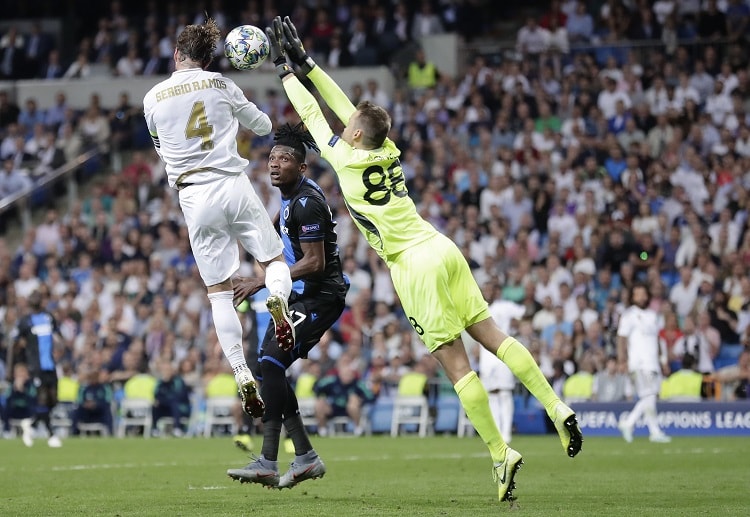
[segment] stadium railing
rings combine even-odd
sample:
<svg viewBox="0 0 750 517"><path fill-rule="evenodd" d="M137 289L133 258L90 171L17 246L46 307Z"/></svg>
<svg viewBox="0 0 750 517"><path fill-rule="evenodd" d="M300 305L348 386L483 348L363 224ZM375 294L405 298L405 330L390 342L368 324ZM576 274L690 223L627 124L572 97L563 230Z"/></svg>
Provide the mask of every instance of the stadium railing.
<svg viewBox="0 0 750 517"><path fill-rule="evenodd" d="M70 207L78 197L78 179L75 174L80 168L98 157L99 151L91 150L82 154L53 171L45 175L30 186L9 196L0 199L0 217L4 222L8 220L3 214L12 210L16 210L24 233L32 226L32 212L33 208L40 206L52 200L55 195L53 187L63 180L67 183L65 189ZM0 228L0 234L5 232L8 228Z"/></svg>
<svg viewBox="0 0 750 517"><path fill-rule="evenodd" d="M614 56L620 65L627 63L628 52L634 52L637 63L648 63L650 54L656 50L665 51L667 47L661 40L622 40L613 42L604 41L597 43L571 43L567 54L560 54L563 59L563 65L566 64L565 59L569 59L578 54L590 54L594 56L598 64L603 65L610 55ZM515 39L513 40L502 40L486 41L477 40L463 44L464 55L482 55L489 59L491 63L495 60L522 60L523 56L517 52ZM675 48L684 47L688 52L691 61L703 56L706 47L713 47L719 52L719 58L726 55L730 46L738 44L727 39L706 40L688 39L677 39Z"/></svg>

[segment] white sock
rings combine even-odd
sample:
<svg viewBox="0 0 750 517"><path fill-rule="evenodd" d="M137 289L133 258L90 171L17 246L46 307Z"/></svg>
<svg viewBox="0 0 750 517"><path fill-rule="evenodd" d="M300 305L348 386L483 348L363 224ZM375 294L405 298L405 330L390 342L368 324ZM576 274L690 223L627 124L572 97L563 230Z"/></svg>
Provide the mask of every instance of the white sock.
<svg viewBox="0 0 750 517"><path fill-rule="evenodd" d="M239 369L245 370L248 369L242 345L242 326L234 308L232 291L222 291L208 294L211 305L214 324L218 339L225 356L229 361L232 368L236 373Z"/></svg>
<svg viewBox="0 0 750 517"><path fill-rule="evenodd" d="M266 266L265 273L265 284L271 294L282 296L286 300L288 299L292 288L292 282L289 267L285 262L279 261L272 261Z"/></svg>

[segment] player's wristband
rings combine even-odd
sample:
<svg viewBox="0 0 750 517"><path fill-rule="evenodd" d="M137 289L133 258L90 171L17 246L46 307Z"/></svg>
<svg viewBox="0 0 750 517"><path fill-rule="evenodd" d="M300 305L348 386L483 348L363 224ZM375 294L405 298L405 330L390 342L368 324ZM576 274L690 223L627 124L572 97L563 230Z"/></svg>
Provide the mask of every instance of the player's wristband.
<svg viewBox="0 0 750 517"><path fill-rule="evenodd" d="M302 71L305 75L308 75L312 69L316 66L316 64L312 58L308 55L306 55L304 60L300 65L300 67Z"/></svg>
<svg viewBox="0 0 750 517"><path fill-rule="evenodd" d="M293 73L293 69L289 65L284 57L279 57L274 63L278 75L282 79L289 74Z"/></svg>

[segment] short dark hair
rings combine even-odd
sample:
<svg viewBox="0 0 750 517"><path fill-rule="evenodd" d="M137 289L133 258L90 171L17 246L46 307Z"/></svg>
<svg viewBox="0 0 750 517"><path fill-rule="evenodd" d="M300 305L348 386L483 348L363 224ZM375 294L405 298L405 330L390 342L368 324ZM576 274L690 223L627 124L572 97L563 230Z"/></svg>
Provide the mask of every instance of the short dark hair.
<svg viewBox="0 0 750 517"><path fill-rule="evenodd" d="M363 133L363 144L368 148L378 148L382 146L391 128L391 121L390 117L385 109L368 101L361 101L357 106L357 110L360 114L359 119Z"/></svg>
<svg viewBox="0 0 750 517"><path fill-rule="evenodd" d="M302 122L292 127L289 122L278 128L274 136L274 141L276 145L284 145L292 148L295 152L300 163L305 162L306 152L306 147L319 153L319 149L313 138Z"/></svg>
<svg viewBox="0 0 750 517"><path fill-rule="evenodd" d="M210 64L216 50L217 43L221 35L220 29L212 18L208 18L204 24L200 25L187 25L179 35L177 39L176 46L177 50L184 56L198 63L204 68Z"/></svg>

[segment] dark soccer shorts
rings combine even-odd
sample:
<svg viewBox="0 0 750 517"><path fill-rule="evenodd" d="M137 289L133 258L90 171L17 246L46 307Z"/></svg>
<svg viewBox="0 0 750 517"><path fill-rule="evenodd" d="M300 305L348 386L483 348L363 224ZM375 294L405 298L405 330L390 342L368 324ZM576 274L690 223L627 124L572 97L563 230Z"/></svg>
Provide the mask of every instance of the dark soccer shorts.
<svg viewBox="0 0 750 517"><path fill-rule="evenodd" d="M270 361L286 369L298 358L306 358L310 350L319 342L320 338L340 317L345 307L345 296L336 297L306 296L297 296L293 294L290 298L290 312L295 329L295 345L291 351L283 351L277 344L273 320L270 320L259 355L259 361ZM261 378L259 364L253 366L253 372L257 378Z"/></svg>

